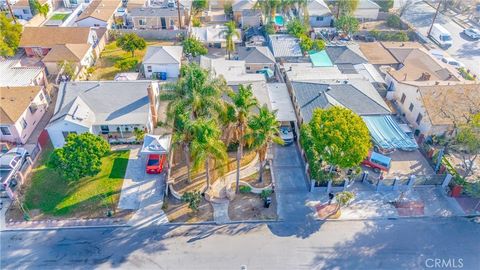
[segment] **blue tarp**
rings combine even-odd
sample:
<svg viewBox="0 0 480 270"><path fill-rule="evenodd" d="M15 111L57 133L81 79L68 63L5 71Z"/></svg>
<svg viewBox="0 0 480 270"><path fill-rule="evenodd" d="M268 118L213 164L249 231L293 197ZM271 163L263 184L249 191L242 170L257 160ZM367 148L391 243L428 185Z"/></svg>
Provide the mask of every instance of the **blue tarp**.
<svg viewBox="0 0 480 270"><path fill-rule="evenodd" d="M375 144L385 149L400 149L409 151L410 150L414 150L418 148L418 146L414 139L410 138L400 127L397 122L393 119L391 115L384 115L380 116L362 116L362 117L368 128Z"/></svg>

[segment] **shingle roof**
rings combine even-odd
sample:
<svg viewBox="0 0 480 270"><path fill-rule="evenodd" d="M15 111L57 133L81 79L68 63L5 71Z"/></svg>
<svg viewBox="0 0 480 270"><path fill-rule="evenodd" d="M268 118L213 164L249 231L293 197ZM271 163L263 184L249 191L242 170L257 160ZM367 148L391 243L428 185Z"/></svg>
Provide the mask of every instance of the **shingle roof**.
<svg viewBox="0 0 480 270"><path fill-rule="evenodd" d="M243 60L247 63L275 63L275 59L268 47L258 46L260 47L238 47L237 50L239 60Z"/></svg>
<svg viewBox="0 0 480 270"><path fill-rule="evenodd" d="M172 63L176 64L181 63L181 59L183 50L183 46L148 46L145 55L143 59L143 63L158 64L170 64Z"/></svg>
<svg viewBox="0 0 480 270"><path fill-rule="evenodd" d="M398 64L398 61L392 56L388 50L384 48L380 42L367 42L365 43L360 43L359 45L362 52L366 57L367 58L369 63L377 65L383 65Z"/></svg>
<svg viewBox="0 0 480 270"><path fill-rule="evenodd" d="M273 54L276 58L285 57L299 57L303 56L299 43L298 39L290 35L280 34L273 35L269 35L269 43Z"/></svg>
<svg viewBox="0 0 480 270"><path fill-rule="evenodd" d="M109 20L113 15L120 4L120 0L96 0L92 2L88 5L88 6L76 20L76 22L77 22L86 18L92 17L105 22Z"/></svg>
<svg viewBox="0 0 480 270"><path fill-rule="evenodd" d="M41 90L43 88L40 86L27 86L23 87L0 87L1 98L0 107L0 124L12 124L16 122L27 108L29 107L31 103Z"/></svg>
<svg viewBox="0 0 480 270"><path fill-rule="evenodd" d="M20 41L19 47L51 47L55 45L68 44L87 44L90 32L90 28L86 27L25 27Z"/></svg>
<svg viewBox="0 0 480 270"><path fill-rule="evenodd" d="M82 60L85 56L90 48L90 44L66 44L64 45L55 45L42 60L44 62L56 62L65 60L68 61L72 61L77 62Z"/></svg>
<svg viewBox="0 0 480 270"><path fill-rule="evenodd" d="M326 84L299 82L292 82L292 87L294 95L304 121L309 122L315 108L328 108L332 106L341 106L347 108L360 115L376 115L389 114L390 111L351 84Z"/></svg>
<svg viewBox="0 0 480 270"><path fill-rule="evenodd" d="M307 10L308 8L308 14L311 16L322 16L331 15L331 12L327 4L322 0L310 0L308 3Z"/></svg>
<svg viewBox="0 0 480 270"><path fill-rule="evenodd" d="M358 46L351 45L351 46L346 45L344 46L327 46L326 51L328 55L331 60L335 65L342 64L352 64L354 65L368 62L361 52Z"/></svg>
<svg viewBox="0 0 480 270"><path fill-rule="evenodd" d="M0 60L0 86L27 86L32 84L32 80L36 78L44 69L43 67L31 66L27 67L23 67L18 65L19 60L13 60L9 59L7 60Z"/></svg>

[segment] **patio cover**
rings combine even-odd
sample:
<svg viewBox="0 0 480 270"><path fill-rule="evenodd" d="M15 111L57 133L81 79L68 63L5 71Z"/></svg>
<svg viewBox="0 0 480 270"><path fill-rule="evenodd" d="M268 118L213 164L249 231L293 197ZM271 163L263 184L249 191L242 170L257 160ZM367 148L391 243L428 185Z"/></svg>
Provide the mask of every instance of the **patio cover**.
<svg viewBox="0 0 480 270"><path fill-rule="evenodd" d="M379 116L362 116L362 117L368 128L373 139L374 143L385 149L391 149L414 150L418 148L417 143L411 138L402 130L397 122L393 119L391 115L381 115Z"/></svg>
<svg viewBox="0 0 480 270"><path fill-rule="evenodd" d="M169 135L162 135L162 136L147 134L146 136L145 134L143 145L140 153L143 155L156 154L166 154L169 152L171 140L171 136Z"/></svg>

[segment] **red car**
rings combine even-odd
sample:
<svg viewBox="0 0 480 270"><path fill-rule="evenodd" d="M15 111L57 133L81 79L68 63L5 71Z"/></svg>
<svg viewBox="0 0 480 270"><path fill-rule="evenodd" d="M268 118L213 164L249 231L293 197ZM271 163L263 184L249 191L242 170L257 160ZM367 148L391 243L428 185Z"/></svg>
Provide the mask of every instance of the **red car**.
<svg viewBox="0 0 480 270"><path fill-rule="evenodd" d="M376 172L384 171L387 172L389 171L391 162L391 158L388 157L378 153L371 151L366 159L362 161L362 164L366 166L370 167Z"/></svg>
<svg viewBox="0 0 480 270"><path fill-rule="evenodd" d="M162 172L163 170L164 164L166 159L166 155L152 154L150 155L149 155L146 168L146 173L151 174L158 174Z"/></svg>

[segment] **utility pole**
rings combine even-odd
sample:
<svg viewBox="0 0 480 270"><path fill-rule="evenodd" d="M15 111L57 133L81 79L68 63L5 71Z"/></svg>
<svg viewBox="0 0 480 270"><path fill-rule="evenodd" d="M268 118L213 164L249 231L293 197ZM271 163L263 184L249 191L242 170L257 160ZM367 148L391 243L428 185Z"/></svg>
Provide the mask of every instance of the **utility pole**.
<svg viewBox="0 0 480 270"><path fill-rule="evenodd" d="M179 0L176 1L177 7L178 16L179 22L179 29L182 29L181 15L180 8L180 4Z"/></svg>
<svg viewBox="0 0 480 270"><path fill-rule="evenodd" d="M439 12L440 6L442 1L439 1L436 9L435 15L434 15L432 23L427 34L427 37L430 36L431 30L432 32L433 25L435 22L437 16Z"/></svg>
<svg viewBox="0 0 480 270"><path fill-rule="evenodd" d="M16 18L13 13L9 0L6 0L6 3L8 7L10 14L15 24L17 23Z"/></svg>

